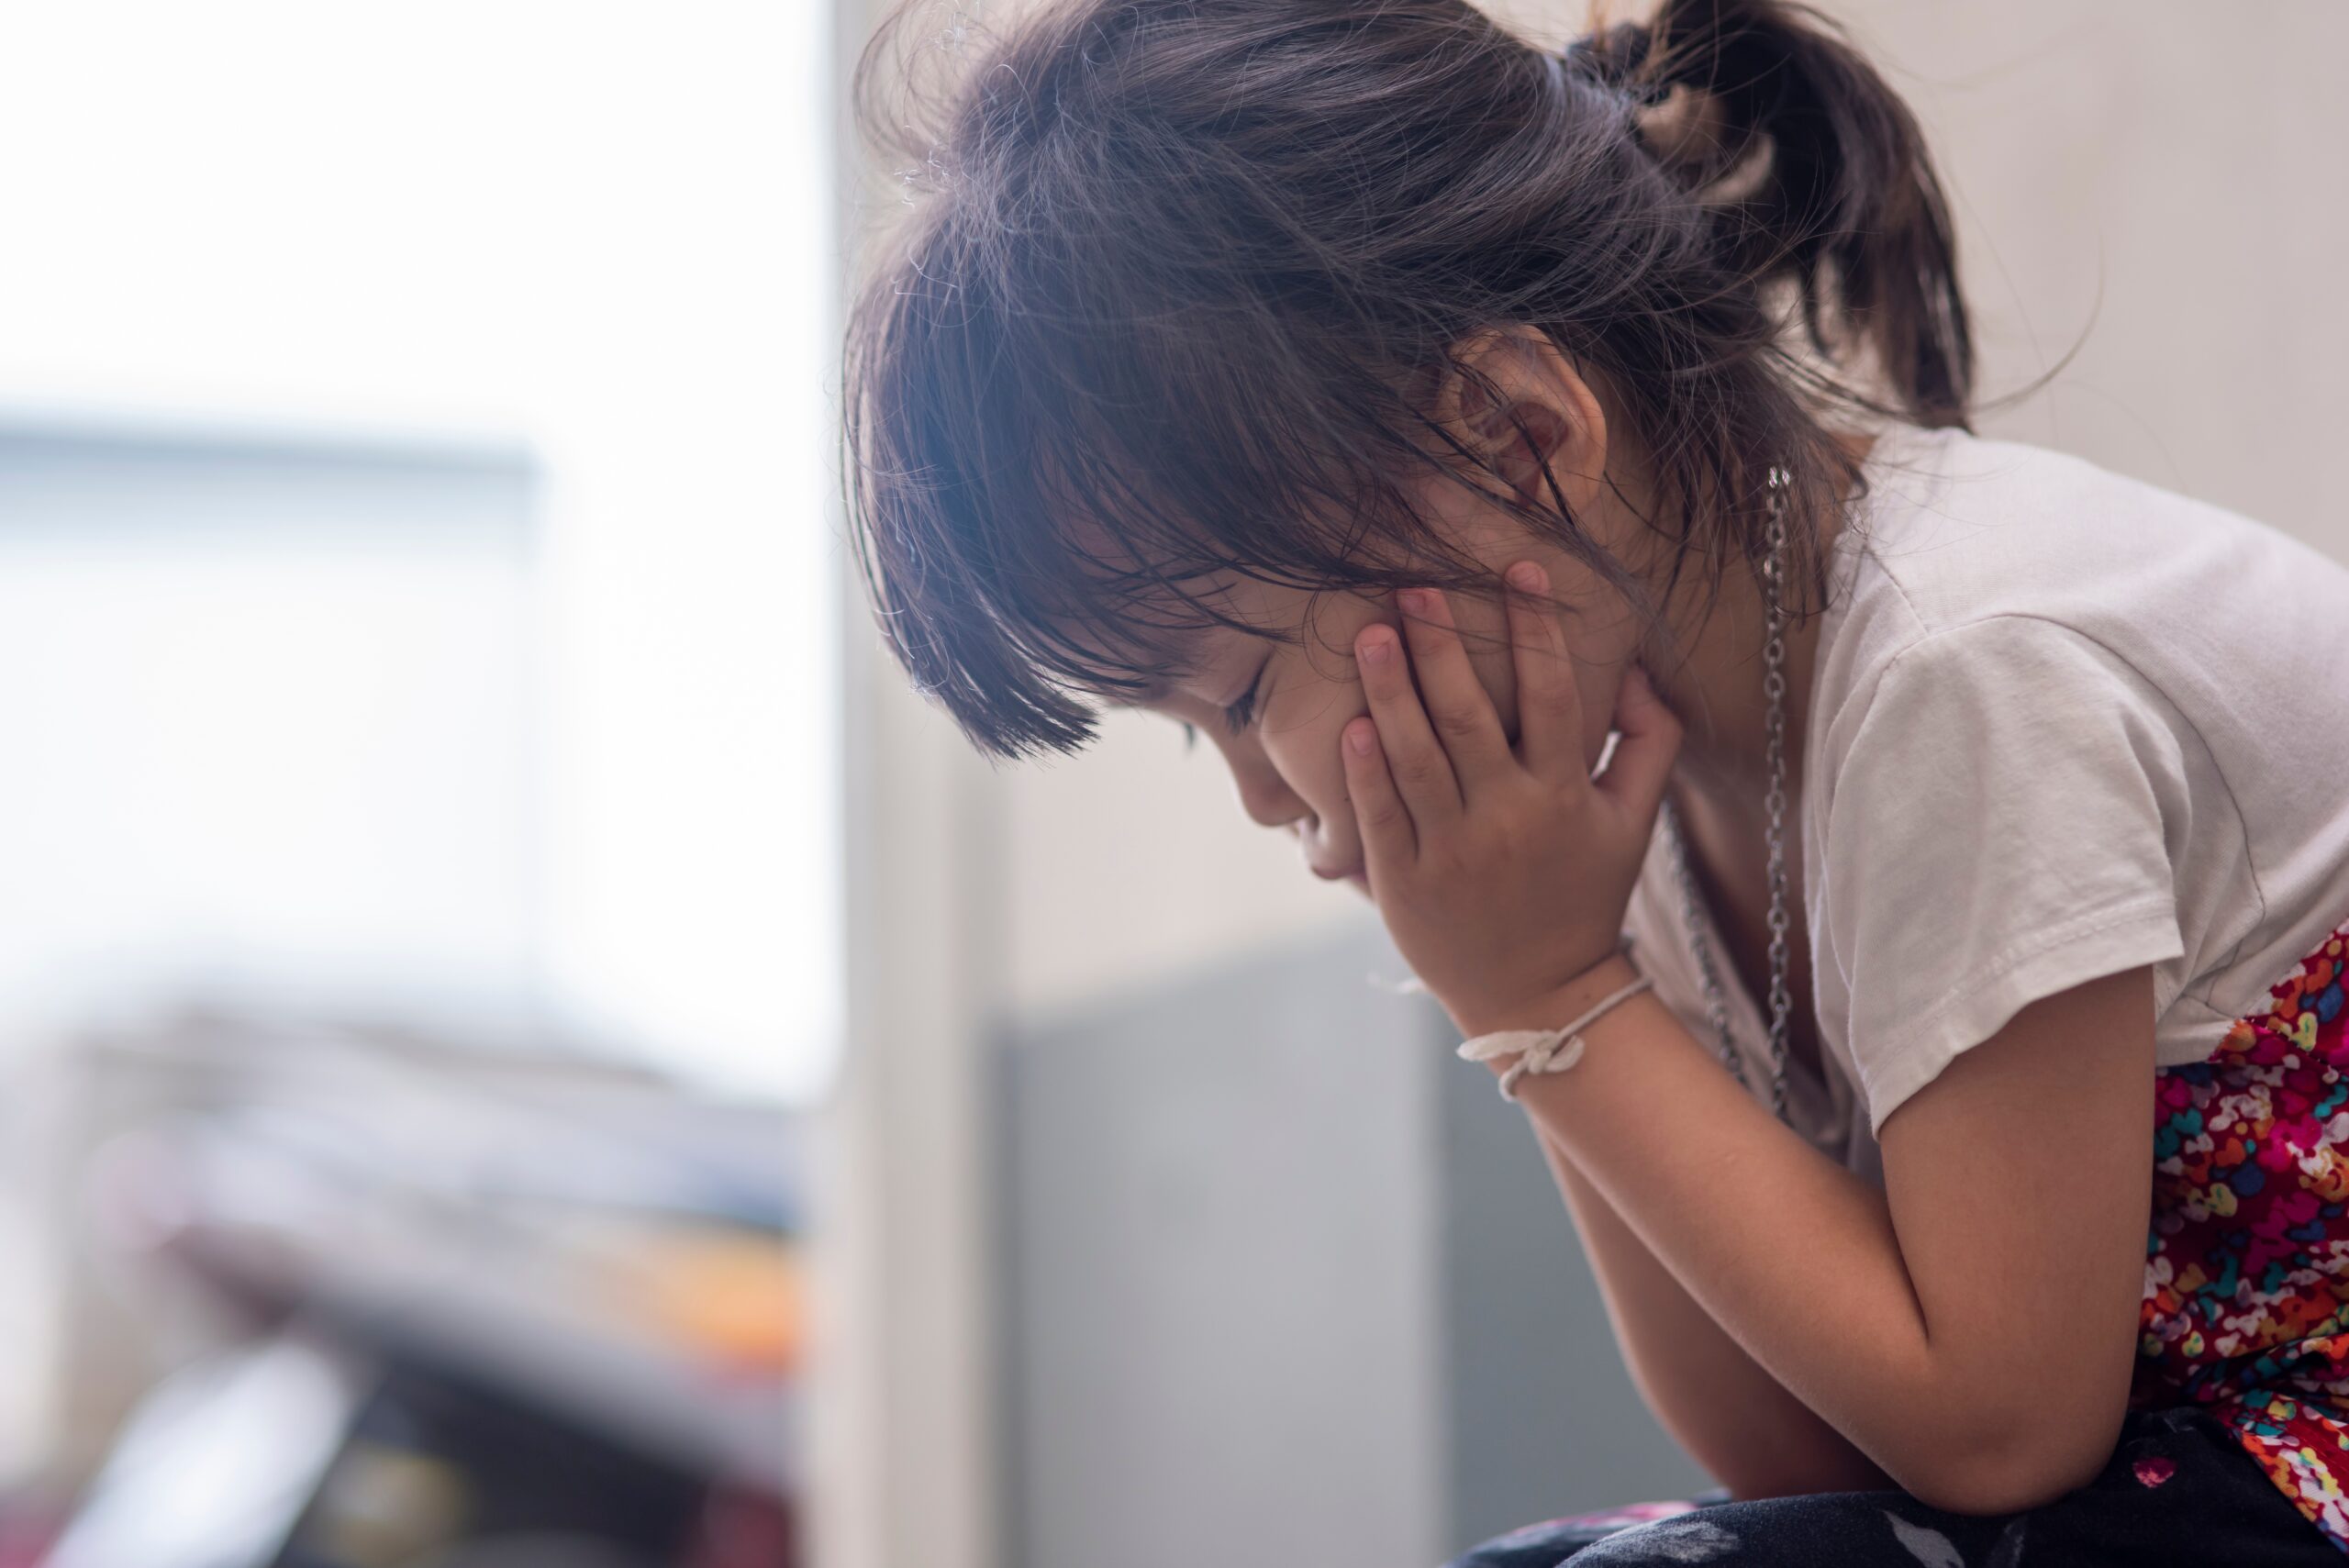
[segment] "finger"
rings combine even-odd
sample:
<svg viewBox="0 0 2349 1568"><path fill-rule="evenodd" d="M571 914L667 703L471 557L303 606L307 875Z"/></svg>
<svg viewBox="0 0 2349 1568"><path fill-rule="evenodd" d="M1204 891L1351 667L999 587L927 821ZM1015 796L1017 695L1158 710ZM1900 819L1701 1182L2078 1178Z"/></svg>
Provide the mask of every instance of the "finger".
<svg viewBox="0 0 2349 1568"><path fill-rule="evenodd" d="M1374 895L1389 884L1388 877L1412 862L1416 853L1416 836L1410 813L1397 792L1380 745L1376 724L1366 717L1357 717L1341 730L1341 753L1351 804L1364 848L1366 871Z"/></svg>
<svg viewBox="0 0 2349 1568"><path fill-rule="evenodd" d="M1627 673L1617 701L1616 725L1620 736L1607 769L1598 782L1598 788L1641 819L1651 819L1660 803L1682 740L1682 727L1676 716L1662 702L1641 667L1634 663Z"/></svg>
<svg viewBox="0 0 2349 1568"><path fill-rule="evenodd" d="M1589 781L1591 763L1585 751L1581 696L1555 604L1548 596L1550 584L1546 572L1535 562L1522 561L1508 570L1508 610L1519 711L1518 755L1528 772L1560 785Z"/></svg>
<svg viewBox="0 0 2349 1568"><path fill-rule="evenodd" d="M1472 795L1481 783L1516 766L1500 718L1462 642L1447 595L1437 589L1408 589L1398 594L1414 675L1431 725L1442 744L1463 795Z"/></svg>
<svg viewBox="0 0 2349 1568"><path fill-rule="evenodd" d="M1414 685L1401 640L1394 628L1380 624L1366 628L1356 639L1356 651L1365 691L1388 769L1419 834L1455 820L1463 809L1460 793L1451 764L1429 720Z"/></svg>

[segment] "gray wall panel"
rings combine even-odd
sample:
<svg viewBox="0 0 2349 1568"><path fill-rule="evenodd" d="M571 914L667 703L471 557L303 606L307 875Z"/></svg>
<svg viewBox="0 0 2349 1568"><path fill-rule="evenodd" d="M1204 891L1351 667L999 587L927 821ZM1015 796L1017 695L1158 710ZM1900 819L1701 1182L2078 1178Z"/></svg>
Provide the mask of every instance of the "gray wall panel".
<svg viewBox="0 0 2349 1568"><path fill-rule="evenodd" d="M1703 1479L1651 1422L1617 1361L1601 1303L1521 1114L1497 1100L1487 1073L1450 1059L1451 1028L1430 1002L1381 994L1365 978L1403 969L1373 927L1212 972L1003 1040L1001 1077L1006 1446L1000 1462L1010 1501L1006 1562L1026 1568L1427 1568L1476 1538L1562 1511L1684 1490Z"/></svg>
<svg viewBox="0 0 2349 1568"><path fill-rule="evenodd" d="M1353 938L1229 971L1010 1041L1005 1152L1011 1230L1015 1536L1008 1560L1027 1568L1292 1568L1298 1563L1426 1564L1442 1536L1431 1347L1436 1340L1430 1181L1434 1140L1423 1005L1380 995L1364 984L1367 949Z"/></svg>
<svg viewBox="0 0 2349 1568"><path fill-rule="evenodd" d="M1524 1112L1500 1099L1488 1071L1455 1062L1441 1078L1441 1116L1445 1153L1440 1194L1444 1303L1450 1548L1453 1550L1532 1520L1637 1500L1682 1496L1713 1483L1650 1418L1621 1362L1598 1288Z"/></svg>

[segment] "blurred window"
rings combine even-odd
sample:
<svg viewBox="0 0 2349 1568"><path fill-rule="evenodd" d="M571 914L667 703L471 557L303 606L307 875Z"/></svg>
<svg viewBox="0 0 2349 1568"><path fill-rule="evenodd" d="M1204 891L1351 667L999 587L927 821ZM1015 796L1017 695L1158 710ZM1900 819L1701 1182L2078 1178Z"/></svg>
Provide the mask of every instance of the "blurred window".
<svg viewBox="0 0 2349 1568"><path fill-rule="evenodd" d="M45 507L0 516L0 1007L76 1006L212 980L299 996L472 1009L485 1028L516 1002L718 1084L796 1099L822 1087L838 1040L829 355L831 257L828 7L771 1L618 7L501 0L322 6L301 0L81 1L0 14L0 429L17 484L55 481Z"/></svg>

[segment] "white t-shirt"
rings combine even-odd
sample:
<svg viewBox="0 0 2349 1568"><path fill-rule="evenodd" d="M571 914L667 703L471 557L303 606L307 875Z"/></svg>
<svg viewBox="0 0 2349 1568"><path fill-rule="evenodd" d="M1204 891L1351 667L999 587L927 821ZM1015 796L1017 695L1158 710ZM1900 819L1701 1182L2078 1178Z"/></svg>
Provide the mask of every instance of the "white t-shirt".
<svg viewBox="0 0 2349 1568"><path fill-rule="evenodd" d="M2349 569L2253 520L2029 446L1902 428L1880 438L1867 465L1871 492L1831 559L1837 591L1821 626L1806 736L1798 828L1815 1005L1827 1061L1816 1079L1790 1063L1789 1121L1832 1155L1880 1182L1876 1135L1896 1107L2031 1001L2126 967L2154 966L2156 1062L2199 1062L2349 913ZM1713 1046L1664 832L1657 832L1624 923L1660 995L1707 1045ZM1749 1084L1766 1094L1763 1020L1702 909Z"/></svg>

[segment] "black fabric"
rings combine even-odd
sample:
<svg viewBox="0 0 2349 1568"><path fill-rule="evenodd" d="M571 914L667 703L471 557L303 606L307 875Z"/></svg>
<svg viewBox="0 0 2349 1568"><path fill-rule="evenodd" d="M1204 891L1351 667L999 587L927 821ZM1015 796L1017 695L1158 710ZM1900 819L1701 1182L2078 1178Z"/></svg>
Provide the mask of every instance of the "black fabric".
<svg viewBox="0 0 2349 1568"><path fill-rule="evenodd" d="M1453 1560L1453 1568L1625 1568L1629 1565L1706 1564L1722 1568L2341 1568L2344 1556L2285 1496L2220 1421L2199 1408L2131 1411L2113 1457L2092 1484L2034 1509L2002 1517L1957 1515L1935 1509L1899 1491L1830 1493L1739 1502L1717 1492L1692 1498L1694 1509L1646 1523L1609 1522L1604 1515L1586 1515L1524 1529L1486 1543Z"/></svg>

